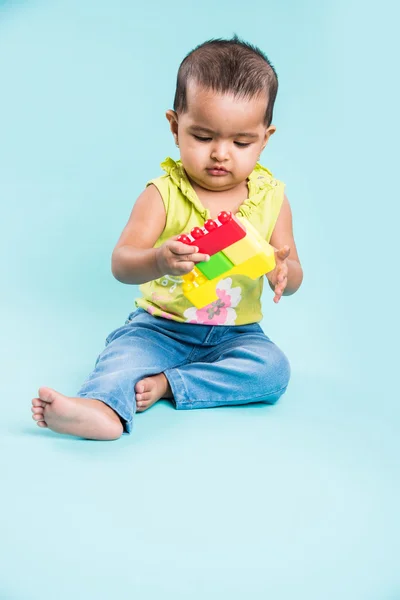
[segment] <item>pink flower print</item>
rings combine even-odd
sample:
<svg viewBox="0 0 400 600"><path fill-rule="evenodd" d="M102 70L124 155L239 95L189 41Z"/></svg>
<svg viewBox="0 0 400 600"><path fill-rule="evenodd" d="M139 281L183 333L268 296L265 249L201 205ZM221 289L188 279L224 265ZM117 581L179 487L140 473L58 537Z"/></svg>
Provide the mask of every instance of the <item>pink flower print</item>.
<svg viewBox="0 0 400 600"><path fill-rule="evenodd" d="M238 286L232 289L232 278L222 279L217 285L216 292L219 299L202 308L191 307L184 312L184 316L187 322L192 323L212 325L234 325L237 317L237 312L233 309L237 307L241 299L241 288Z"/></svg>
<svg viewBox="0 0 400 600"><path fill-rule="evenodd" d="M148 306L147 308L147 312L148 312L153 316L160 316L167 319L172 319L171 315L153 306Z"/></svg>
<svg viewBox="0 0 400 600"><path fill-rule="evenodd" d="M172 320L172 316L169 314L163 311L161 311L160 316L162 316L164 318Z"/></svg>
<svg viewBox="0 0 400 600"><path fill-rule="evenodd" d="M158 294L155 292L152 293L152 298L153 302L158 303L160 307L165 308L165 303L167 303L171 301L171 298L167 296L163 296Z"/></svg>
<svg viewBox="0 0 400 600"><path fill-rule="evenodd" d="M162 296L157 294L158 293L153 292L152 294L152 298L153 302L158 303L160 308L163 310L160 310L154 307L149 307L149 312L153 315L155 314L163 317L167 319L172 319L172 316L168 313L166 312L168 309L164 303L170 301L170 300L171 299L166 296Z"/></svg>

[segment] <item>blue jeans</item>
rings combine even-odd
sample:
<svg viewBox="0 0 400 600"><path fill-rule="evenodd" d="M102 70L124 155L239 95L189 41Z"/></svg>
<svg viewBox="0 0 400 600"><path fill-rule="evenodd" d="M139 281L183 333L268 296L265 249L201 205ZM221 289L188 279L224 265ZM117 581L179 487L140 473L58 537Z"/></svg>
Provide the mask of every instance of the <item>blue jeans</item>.
<svg viewBox="0 0 400 600"><path fill-rule="evenodd" d="M173 395L173 401L177 409L191 409L238 405L256 402L275 403L286 390L290 376L290 367L287 359L280 349L265 335L261 327L256 323L240 326L216 326L182 323L154 316L139 308L130 314L125 324L110 333L106 340L104 349L98 357L93 371L77 393L77 397L98 399L108 405L120 416L126 432L130 434L136 407L134 385L143 378L163 372L169 382Z"/></svg>

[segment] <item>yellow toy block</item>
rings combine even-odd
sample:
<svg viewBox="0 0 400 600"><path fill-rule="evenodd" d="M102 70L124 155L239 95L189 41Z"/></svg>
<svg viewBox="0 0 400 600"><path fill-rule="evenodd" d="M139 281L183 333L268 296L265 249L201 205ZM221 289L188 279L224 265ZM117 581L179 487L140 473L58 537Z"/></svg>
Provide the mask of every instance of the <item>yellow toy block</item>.
<svg viewBox="0 0 400 600"><path fill-rule="evenodd" d="M254 226L249 222L247 218L240 215L236 218L238 218L242 223L246 229L247 235L253 237L255 241L256 241L260 244L262 249L267 255L270 254L271 250L274 252L273 247L265 240ZM274 265L273 269L275 267L275 263Z"/></svg>
<svg viewBox="0 0 400 600"><path fill-rule="evenodd" d="M185 289L185 285L188 286L188 285L192 286L192 284L201 285L208 281L207 277L203 275L203 274L200 270L195 267L194 268L191 272L190 272L181 276L184 282L183 287L183 289Z"/></svg>
<svg viewBox="0 0 400 600"><path fill-rule="evenodd" d="M235 265L232 269L211 280L207 280L202 274L196 276L192 272L182 278L186 279L183 285L183 290L184 294L197 308L201 308L218 299L216 291L217 283L221 280L234 275L246 275L252 279L256 279L273 269L275 264L274 252L272 248L272 255L267 256L262 252L251 257L239 265Z"/></svg>
<svg viewBox="0 0 400 600"><path fill-rule="evenodd" d="M229 259L235 266L242 263L251 257L263 251L262 247L260 243L252 236L247 234L244 238L226 248L222 251Z"/></svg>

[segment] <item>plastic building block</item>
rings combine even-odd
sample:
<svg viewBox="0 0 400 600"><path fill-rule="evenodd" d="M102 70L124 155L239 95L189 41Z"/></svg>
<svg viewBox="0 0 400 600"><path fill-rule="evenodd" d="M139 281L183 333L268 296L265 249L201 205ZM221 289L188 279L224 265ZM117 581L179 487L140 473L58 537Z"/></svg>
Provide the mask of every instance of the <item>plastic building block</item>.
<svg viewBox="0 0 400 600"><path fill-rule="evenodd" d="M256 279L271 270L271 259L266 257L264 253L260 253L248 259L243 263L235 266L230 270L211 280L207 280L203 275L199 276L195 276L190 280L187 279L188 276L184 276L183 293L196 308L201 308L217 300L218 296L216 291L217 283L221 280L234 275L246 275L252 279ZM193 271L189 275L193 275ZM275 264L274 257L272 258Z"/></svg>
<svg viewBox="0 0 400 600"><path fill-rule="evenodd" d="M201 271L206 278L210 280L231 269L235 264L226 256L224 252L219 252L211 256L209 261L205 262L201 262L197 264L197 268Z"/></svg>
<svg viewBox="0 0 400 600"><path fill-rule="evenodd" d="M245 217L232 217L245 228L246 236L223 248L223 252L219 252L211 257L210 261L198 263L196 267L188 274L183 276L183 293L197 308L201 308L218 299L216 288L219 281L227 277L235 275L244 275L254 280L275 268L275 254L274 249L259 233ZM190 243L190 238L182 234L179 239L185 243ZM205 267L214 261L214 263L208 271ZM221 272L225 261L226 268ZM196 241L191 244L200 246Z"/></svg>
<svg viewBox="0 0 400 600"><path fill-rule="evenodd" d="M254 238L261 246L267 254L271 252L272 246L263 238L255 227L250 223L246 217L240 216L239 215L238 220L244 225L246 229L247 235Z"/></svg>
<svg viewBox="0 0 400 600"><path fill-rule="evenodd" d="M197 227L193 228L189 234L179 236L178 240L190 245L199 247L199 252L211 255L215 254L220 251L245 237L246 233L246 229L238 219L238 218L228 211L221 211L216 220L209 219L205 223L203 228Z"/></svg>
<svg viewBox="0 0 400 600"><path fill-rule="evenodd" d="M195 283L197 286L202 285L208 281L210 281L196 268L198 267L194 267L194 268L190 273L182 275L182 278L184 282L184 286L187 284L191 284ZM189 286L187 286L187 289L189 289ZM191 290L193 286L190 286Z"/></svg>
<svg viewBox="0 0 400 600"><path fill-rule="evenodd" d="M263 249L260 243L250 235L246 235L243 239L224 249L223 252L229 259L234 265L240 264L252 256L259 253L263 251Z"/></svg>

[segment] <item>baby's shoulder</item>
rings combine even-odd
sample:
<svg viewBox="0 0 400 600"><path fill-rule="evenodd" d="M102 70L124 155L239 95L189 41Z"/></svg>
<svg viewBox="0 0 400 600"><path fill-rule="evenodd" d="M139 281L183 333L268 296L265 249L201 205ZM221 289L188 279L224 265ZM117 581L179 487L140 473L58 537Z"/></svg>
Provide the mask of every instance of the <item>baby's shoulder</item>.
<svg viewBox="0 0 400 600"><path fill-rule="evenodd" d="M257 163L254 169L249 178L254 184L261 188L266 187L278 188L282 186L285 186L284 182L279 179L277 179L269 169L259 163Z"/></svg>

